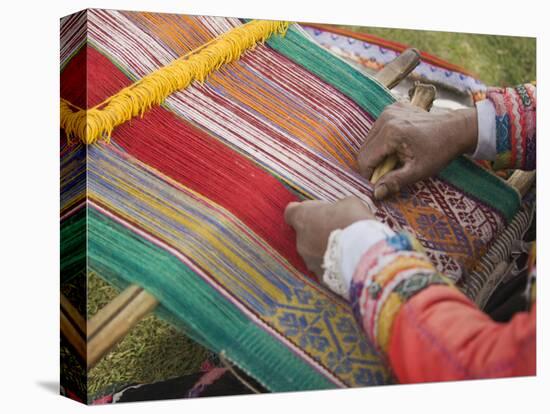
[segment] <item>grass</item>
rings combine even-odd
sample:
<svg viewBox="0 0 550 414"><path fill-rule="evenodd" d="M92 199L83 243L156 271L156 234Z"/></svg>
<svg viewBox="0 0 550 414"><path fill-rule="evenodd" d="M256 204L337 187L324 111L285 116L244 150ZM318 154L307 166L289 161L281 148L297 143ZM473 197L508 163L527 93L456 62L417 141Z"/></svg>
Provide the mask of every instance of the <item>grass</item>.
<svg viewBox="0 0 550 414"><path fill-rule="evenodd" d="M485 84L495 86L511 86L536 80L536 38L486 35L444 32L353 26L339 26L359 32L364 32L408 45L439 57L452 63L456 64L477 75Z"/></svg>
<svg viewBox="0 0 550 414"><path fill-rule="evenodd" d="M94 395L115 385L134 383L148 383L181 376L195 372L199 369L201 363L206 357L208 351L175 329L171 325L154 315L149 315L138 323L121 342L114 347L98 364L89 371L88 382L88 391L90 395ZM96 275L91 273L88 278L88 317L92 316L116 296L119 292Z"/></svg>

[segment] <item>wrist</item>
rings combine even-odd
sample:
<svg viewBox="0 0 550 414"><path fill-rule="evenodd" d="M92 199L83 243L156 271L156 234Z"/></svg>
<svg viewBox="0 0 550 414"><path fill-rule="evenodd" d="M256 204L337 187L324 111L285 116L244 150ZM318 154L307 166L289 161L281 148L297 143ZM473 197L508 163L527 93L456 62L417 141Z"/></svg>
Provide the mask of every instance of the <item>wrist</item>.
<svg viewBox="0 0 550 414"><path fill-rule="evenodd" d="M466 154L472 154L476 151L478 136L478 127L477 112L476 108L468 108L454 111L454 117L457 121L453 127L456 134L455 137L456 141L459 145L459 155Z"/></svg>
<svg viewBox="0 0 550 414"><path fill-rule="evenodd" d="M471 155L473 159L493 161L496 159L497 144L496 141L496 113L495 108L491 101L487 99L476 102L476 107L478 131L478 139L475 152Z"/></svg>
<svg viewBox="0 0 550 414"><path fill-rule="evenodd" d="M322 282L334 292L349 300L349 289L354 272L362 256L375 244L396 234L389 227L382 223L371 219L367 219L356 222L346 228L334 230L330 235L322 266L324 273L322 277Z"/></svg>
<svg viewBox="0 0 550 414"><path fill-rule="evenodd" d="M353 278L349 293L355 313L361 315L364 330L371 341L383 354L387 353L393 321L404 304L414 296L433 285L445 285L452 286L451 282L437 271L424 253L420 252L418 242L407 233L401 233L380 242L371 248L361 259Z"/></svg>

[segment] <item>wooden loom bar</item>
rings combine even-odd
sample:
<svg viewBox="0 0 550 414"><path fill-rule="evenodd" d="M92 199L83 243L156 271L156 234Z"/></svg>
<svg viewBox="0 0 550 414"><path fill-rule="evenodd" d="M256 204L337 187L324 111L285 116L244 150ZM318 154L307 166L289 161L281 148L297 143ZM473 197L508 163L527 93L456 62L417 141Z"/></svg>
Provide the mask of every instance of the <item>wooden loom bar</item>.
<svg viewBox="0 0 550 414"><path fill-rule="evenodd" d="M105 307L101 309L98 313L88 324L93 328L93 333L88 335L87 362L88 370L92 367L121 339L146 315L150 312L157 306L158 302L155 298L140 287L133 285L126 289Z"/></svg>
<svg viewBox="0 0 550 414"><path fill-rule="evenodd" d="M409 75L420 62L420 52L416 49L410 48L406 50L391 62L383 67L380 71L376 73L375 78L382 84L389 89L391 89L397 85L402 80Z"/></svg>
<svg viewBox="0 0 550 414"><path fill-rule="evenodd" d="M83 360L86 360L86 324L85 320L65 296L66 295L61 294L60 301L61 306L60 321L60 329L62 334Z"/></svg>
<svg viewBox="0 0 550 414"><path fill-rule="evenodd" d="M136 297L142 289L136 285L130 286L117 296L115 300L112 301L99 311L97 313L88 323L88 330L87 334L88 338L91 338L97 334L112 318L112 316L118 313Z"/></svg>
<svg viewBox="0 0 550 414"><path fill-rule="evenodd" d="M536 176L536 171L528 171L516 170L507 180L508 184L515 188L523 197L534 183Z"/></svg>

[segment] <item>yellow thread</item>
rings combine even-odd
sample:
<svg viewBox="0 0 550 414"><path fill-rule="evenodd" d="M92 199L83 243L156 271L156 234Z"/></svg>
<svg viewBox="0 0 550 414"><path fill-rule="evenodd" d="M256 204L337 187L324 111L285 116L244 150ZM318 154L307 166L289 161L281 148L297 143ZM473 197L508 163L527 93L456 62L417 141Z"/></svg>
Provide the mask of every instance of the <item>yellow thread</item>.
<svg viewBox="0 0 550 414"><path fill-rule="evenodd" d="M96 106L87 110L81 109L75 112L71 109L76 107L69 102L62 99L60 104L61 126L65 131L68 138L77 137L87 144L92 144L101 138L108 142L113 129L136 116L141 116L152 107L161 104L168 96L176 91L188 87L194 80L203 83L209 74L218 69L223 65L239 59L244 52L255 47L258 42L263 42L274 33L284 35L290 22L276 21L254 20L246 24L235 28L144 77L130 86L125 88Z"/></svg>
<svg viewBox="0 0 550 414"><path fill-rule="evenodd" d="M98 174L102 181L106 182L124 191L134 198L143 202L166 217L189 229L194 234L199 235L212 246L212 251L218 252L218 257L226 257L230 263L248 275L253 280L257 281L263 292L271 298L277 298L281 291L276 286L265 283L261 274L243 259L243 254L235 251L235 246L225 239L219 237L215 230L204 222L199 220L189 212L182 210L176 210L170 205L160 200L155 195L136 187L130 182L125 181L117 176L116 165L102 164L104 174ZM157 237L167 240L176 240L181 236L177 229L163 227L166 232L170 234L170 239L153 227L149 227L146 223L147 219L145 216L144 228ZM194 260L203 268L214 274L221 272L208 261L205 256L194 255ZM118 209L116 214L130 222L133 222L142 215L137 212L130 214ZM96 200L103 204L107 205L108 201L100 194L92 191L88 194L91 199ZM255 295L254 291L241 282L236 280L237 284L250 295ZM186 187L185 191L200 197L198 193ZM231 221L227 221L224 225L228 228L232 227ZM219 222L225 221L224 217L216 216ZM182 250L186 255L191 252ZM224 276L231 278L231 274Z"/></svg>
<svg viewBox="0 0 550 414"><path fill-rule="evenodd" d="M387 352L390 337L391 329L394 320L403 303L400 297L397 293L393 292L388 297L382 307L378 321L377 339L379 347L385 352Z"/></svg>

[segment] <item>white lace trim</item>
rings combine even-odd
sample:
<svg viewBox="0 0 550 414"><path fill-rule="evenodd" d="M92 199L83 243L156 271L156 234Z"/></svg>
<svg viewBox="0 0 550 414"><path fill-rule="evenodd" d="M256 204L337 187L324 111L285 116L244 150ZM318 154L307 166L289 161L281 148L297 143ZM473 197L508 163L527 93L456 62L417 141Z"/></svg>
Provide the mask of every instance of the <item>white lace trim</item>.
<svg viewBox="0 0 550 414"><path fill-rule="evenodd" d="M341 266L342 254L340 240L341 230L334 230L329 236L327 248L324 255L322 267L324 271L322 278L323 283L330 289L337 294L340 295L349 300L349 285L344 280L341 270Z"/></svg>

